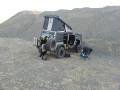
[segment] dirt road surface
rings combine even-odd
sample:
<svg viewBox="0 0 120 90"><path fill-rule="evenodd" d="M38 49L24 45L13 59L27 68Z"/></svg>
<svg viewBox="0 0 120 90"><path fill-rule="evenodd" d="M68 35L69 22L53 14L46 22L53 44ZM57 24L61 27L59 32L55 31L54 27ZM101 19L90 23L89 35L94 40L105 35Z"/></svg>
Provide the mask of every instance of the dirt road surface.
<svg viewBox="0 0 120 90"><path fill-rule="evenodd" d="M89 58L90 59L85 60L79 57L79 54L72 54L70 58L56 59L55 57L49 56L47 61L44 61L40 58L36 48L33 46L32 42L27 41L15 38L0 38L0 90L120 90L120 62L119 57L104 56L100 56L93 52Z"/></svg>

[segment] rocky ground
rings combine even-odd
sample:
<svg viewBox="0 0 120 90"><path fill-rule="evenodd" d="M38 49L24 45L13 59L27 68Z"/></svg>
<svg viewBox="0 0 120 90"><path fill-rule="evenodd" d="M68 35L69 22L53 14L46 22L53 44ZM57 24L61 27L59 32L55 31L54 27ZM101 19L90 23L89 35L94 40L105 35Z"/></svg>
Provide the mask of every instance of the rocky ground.
<svg viewBox="0 0 120 90"><path fill-rule="evenodd" d="M0 38L0 90L120 90L120 65L119 56L103 55L100 56L97 52L98 51L93 51L89 58L85 60L79 57L79 54L72 54L70 58L58 59L54 57L50 56L47 57L50 58L46 61L41 60L38 53L36 49L30 41L26 41L21 39L13 38Z"/></svg>

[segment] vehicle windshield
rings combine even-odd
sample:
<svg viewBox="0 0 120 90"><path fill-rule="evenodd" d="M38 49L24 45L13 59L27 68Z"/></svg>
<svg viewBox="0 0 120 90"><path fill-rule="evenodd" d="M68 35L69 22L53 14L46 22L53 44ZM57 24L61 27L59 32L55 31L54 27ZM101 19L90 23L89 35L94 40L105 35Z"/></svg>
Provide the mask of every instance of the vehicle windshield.
<svg viewBox="0 0 120 90"><path fill-rule="evenodd" d="M47 35L47 38L54 38L54 32L42 31L41 36L43 38L45 38Z"/></svg>

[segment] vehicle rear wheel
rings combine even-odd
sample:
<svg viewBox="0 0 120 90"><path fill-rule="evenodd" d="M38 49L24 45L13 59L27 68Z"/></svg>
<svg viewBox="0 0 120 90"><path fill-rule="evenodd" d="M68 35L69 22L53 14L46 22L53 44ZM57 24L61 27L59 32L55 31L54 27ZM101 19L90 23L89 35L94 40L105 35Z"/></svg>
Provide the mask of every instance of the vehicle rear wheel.
<svg viewBox="0 0 120 90"><path fill-rule="evenodd" d="M62 47L58 47L56 50L56 57L59 58L63 58L65 55L65 51L64 47L60 46Z"/></svg>

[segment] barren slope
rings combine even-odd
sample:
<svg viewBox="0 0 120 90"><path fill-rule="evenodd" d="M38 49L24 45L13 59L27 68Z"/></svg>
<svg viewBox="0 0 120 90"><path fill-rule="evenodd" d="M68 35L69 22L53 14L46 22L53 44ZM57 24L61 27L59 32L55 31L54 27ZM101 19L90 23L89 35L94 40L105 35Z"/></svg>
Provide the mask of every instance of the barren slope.
<svg viewBox="0 0 120 90"><path fill-rule="evenodd" d="M119 37L120 39L120 7L118 6L114 7L96 8L87 8L68 10L61 10L50 12L45 12L38 14L40 13L35 14L31 11L26 11L20 12L2 24L0 26L0 34L1 37L16 37L28 40L32 40L33 36L38 35L39 33L42 29L44 15L52 14L54 15L58 15L66 22L73 27L73 31L82 33L84 38L93 38L98 39L118 41L120 42Z"/></svg>

